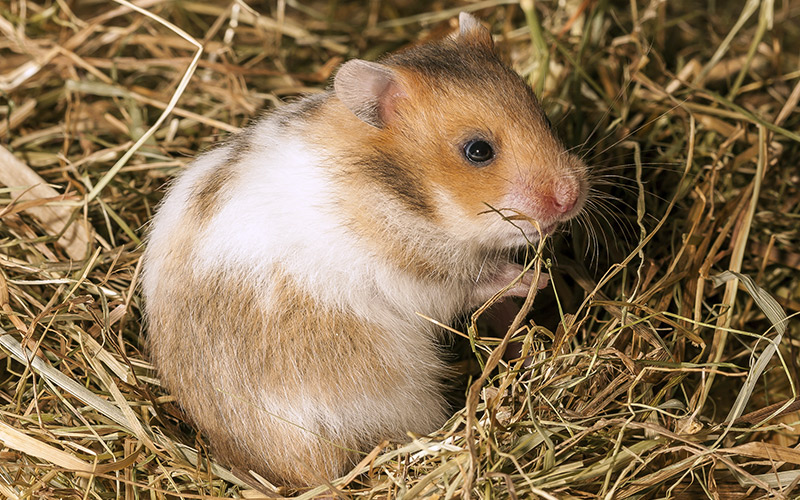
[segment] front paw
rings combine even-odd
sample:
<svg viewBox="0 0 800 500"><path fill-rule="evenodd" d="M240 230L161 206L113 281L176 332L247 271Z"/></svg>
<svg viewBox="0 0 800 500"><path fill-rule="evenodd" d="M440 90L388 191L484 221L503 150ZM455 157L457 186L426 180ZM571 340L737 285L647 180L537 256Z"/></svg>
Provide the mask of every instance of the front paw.
<svg viewBox="0 0 800 500"><path fill-rule="evenodd" d="M516 280L524 272L524 267L518 264L508 262L489 276L484 276L476 285L473 296L474 300L472 302L475 307L480 306L492 297L498 292ZM527 297L530 289L533 284L534 271L528 270L520 279L503 294L503 296L518 297ZM548 286L549 282L549 275L542 271L536 284L538 289L542 289Z"/></svg>
<svg viewBox="0 0 800 500"><path fill-rule="evenodd" d="M534 271L528 270L519 282L507 291L504 295L516 297L527 297L530 289L533 284ZM524 270L523 266L516 264L509 264L509 269L505 270L508 274L504 276L502 280L505 284L501 285L499 289L516 279ZM538 281L536 285L539 290L547 287L549 283L549 274L541 271Z"/></svg>

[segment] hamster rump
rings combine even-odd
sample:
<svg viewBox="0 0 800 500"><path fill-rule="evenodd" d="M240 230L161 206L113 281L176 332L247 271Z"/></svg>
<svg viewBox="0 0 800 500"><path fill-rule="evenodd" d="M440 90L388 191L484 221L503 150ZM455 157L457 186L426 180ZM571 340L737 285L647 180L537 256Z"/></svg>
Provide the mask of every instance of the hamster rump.
<svg viewBox="0 0 800 500"><path fill-rule="evenodd" d="M153 221L144 260L143 285L150 355L163 383L210 442L216 455L231 465L254 470L278 484L304 485L339 476L360 459L359 453L386 439L404 439L407 432L433 432L447 417L440 384L445 371L434 341L435 331L421 320L387 314L372 290L356 284L362 275L368 284L373 265L354 248L343 228L333 220L320 168L310 162L309 148L300 140L271 141L283 133L270 121L255 126L257 130L203 156L173 185ZM277 162L264 165L262 154L270 154ZM248 141L259 136L264 147ZM287 154L272 150L279 143ZM362 307L347 306L351 300Z"/></svg>
<svg viewBox="0 0 800 500"><path fill-rule="evenodd" d="M435 430L445 417L437 382L430 383L439 373L439 360L427 349L416 348L429 365L416 372L406 373L404 360L395 360L388 347L399 342L390 331L346 312L320 306L317 300L290 282L279 270L262 278L271 282L274 292L267 296L246 277L216 273L195 273L186 268L175 270L180 287L162 287L147 299L157 305L151 308L150 334L159 338L151 341L152 356L164 382L214 448L214 452L228 464L256 471L280 485L304 485L339 476L361 458L358 452L370 448L384 438L403 439L407 430L425 433Z"/></svg>
<svg viewBox="0 0 800 500"><path fill-rule="evenodd" d="M442 383L449 375L436 342L442 331L422 316L446 323L484 301L509 282L521 268L510 259L517 248L540 237L534 225L524 221L508 222L489 206L506 215L526 214L545 232L580 212L587 193L585 166L563 148L548 127L547 120L528 85L496 57L489 32L473 17L462 14L457 35L391 55L379 62L349 61L338 71L331 90L289 104L259 120L217 148L200 155L170 187L151 224L144 255L142 285L149 352L163 384L210 443L215 455L227 464L255 471L276 483L299 487L342 475L379 441L435 431L448 418ZM525 295L525 286L511 292Z"/></svg>

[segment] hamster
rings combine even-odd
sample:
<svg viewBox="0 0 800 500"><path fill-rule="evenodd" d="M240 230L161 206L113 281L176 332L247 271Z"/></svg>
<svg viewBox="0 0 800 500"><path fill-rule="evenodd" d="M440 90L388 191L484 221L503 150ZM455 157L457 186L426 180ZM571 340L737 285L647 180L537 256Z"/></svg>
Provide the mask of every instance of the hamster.
<svg viewBox="0 0 800 500"><path fill-rule="evenodd" d="M348 471L366 452L384 439L406 440L409 432L424 434L437 430L449 417L441 386L448 373L436 341L443 332L421 315L446 323L483 303L517 276L523 268L512 261L516 250L541 236L530 221L503 219L519 211L537 221L545 234L580 212L588 193L587 167L558 141L529 84L500 61L488 30L473 17L462 12L458 31L448 38L402 50L378 61L350 60L337 71L331 89L286 105L200 156L173 182L151 223L143 263L142 284L149 353L163 383L212 446L214 456L230 466L252 470L281 485L303 486L334 478ZM509 295L525 296L531 283L523 280Z"/></svg>

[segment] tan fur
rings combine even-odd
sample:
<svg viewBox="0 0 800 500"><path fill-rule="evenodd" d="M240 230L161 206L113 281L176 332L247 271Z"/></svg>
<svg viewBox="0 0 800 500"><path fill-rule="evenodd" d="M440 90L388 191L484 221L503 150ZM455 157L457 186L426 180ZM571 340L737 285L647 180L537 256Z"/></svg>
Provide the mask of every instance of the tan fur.
<svg viewBox="0 0 800 500"><path fill-rule="evenodd" d="M347 312L324 307L277 268L270 281L273 297L265 307L265 291L254 288L246 278L233 275L203 274L190 266L191 254L182 259L173 259L162 271L163 285L149 302L149 338L159 339L150 345L152 357L164 383L212 444L216 456L231 465L254 470L280 485L306 485L343 474L360 459L361 454L385 438L402 439L407 430L423 433L433 431L445 415L435 374L443 371L434 351L423 346L406 345L422 369L412 370L390 358L396 357L395 334ZM255 388L279 388L288 395L302 393L320 408L340 406L351 400L356 407L363 400L384 401L389 425L382 429L365 428L356 437L331 434L324 425L296 421L263 409ZM175 235L174 252L185 252L194 237L191 230ZM406 392L413 386L425 387L416 402L409 402L404 394L393 401L393 395ZM187 219L186 228L196 228L199 221ZM223 379L212 375L226 373ZM411 422L417 426L405 428Z"/></svg>

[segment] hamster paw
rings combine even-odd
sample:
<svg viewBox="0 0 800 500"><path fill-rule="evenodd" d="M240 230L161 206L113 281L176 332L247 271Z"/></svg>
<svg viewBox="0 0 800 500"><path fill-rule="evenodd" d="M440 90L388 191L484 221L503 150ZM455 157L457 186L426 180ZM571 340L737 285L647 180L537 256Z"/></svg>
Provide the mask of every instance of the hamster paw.
<svg viewBox="0 0 800 500"><path fill-rule="evenodd" d="M516 279L523 272L524 267L518 264L509 262L496 272L489 276L485 276L478 282L473 294L473 303L474 307L478 307L484 303L501 289ZM504 297L527 297L530 289L533 285L533 281L534 272L529 271L524 274L521 280L505 292ZM542 271L536 284L538 289L542 289L548 286L550 275Z"/></svg>

